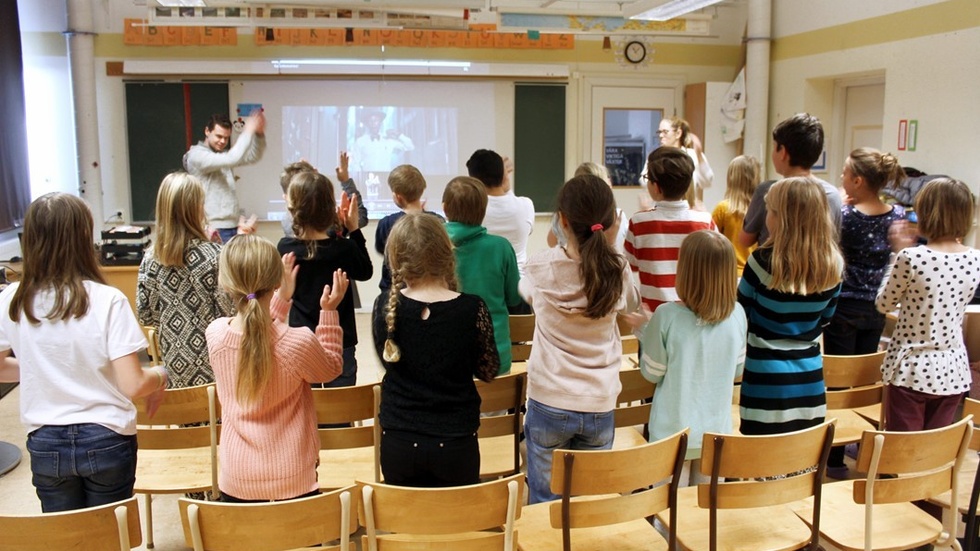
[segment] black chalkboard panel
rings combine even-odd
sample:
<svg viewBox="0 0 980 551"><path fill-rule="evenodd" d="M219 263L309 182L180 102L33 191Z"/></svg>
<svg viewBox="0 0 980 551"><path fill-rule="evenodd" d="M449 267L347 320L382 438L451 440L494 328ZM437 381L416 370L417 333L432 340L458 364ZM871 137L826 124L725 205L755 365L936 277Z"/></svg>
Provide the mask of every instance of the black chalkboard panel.
<svg viewBox="0 0 980 551"><path fill-rule="evenodd" d="M164 176L173 171L182 169L182 158L190 144L203 138L203 131L208 118L215 113L229 113L228 82L212 83L140 82L126 82L126 103L132 222L153 221L157 191Z"/></svg>
<svg viewBox="0 0 980 551"><path fill-rule="evenodd" d="M566 88L564 84L559 85L525 84L518 83L515 88L515 151L514 155L516 188L516 195L532 198L536 212L550 212L554 210L557 192L565 180L565 122Z"/></svg>

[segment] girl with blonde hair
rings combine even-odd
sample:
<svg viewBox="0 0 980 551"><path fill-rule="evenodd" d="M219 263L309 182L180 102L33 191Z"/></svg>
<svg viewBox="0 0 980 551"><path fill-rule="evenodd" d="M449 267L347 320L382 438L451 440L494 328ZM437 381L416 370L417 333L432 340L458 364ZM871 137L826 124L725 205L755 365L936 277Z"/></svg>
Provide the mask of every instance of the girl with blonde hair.
<svg viewBox="0 0 980 551"><path fill-rule="evenodd" d="M727 175L727 186L725 196L716 206L712 212L712 218L718 229L734 246L736 257L736 279L741 273L750 253L754 250L756 246L744 247L739 243L738 236L742 228L744 217L756 188L759 184L760 164L756 157L740 155L734 158L729 165Z"/></svg>
<svg viewBox="0 0 980 551"><path fill-rule="evenodd" d="M218 261L221 245L209 241L205 228L205 191L198 178L184 172L174 172L163 178L156 202L156 233L154 246L144 255L138 272L136 306L140 323L157 328L163 362L170 368L170 387L181 388L214 382L214 375L209 362L204 334L207 327L214 319L232 314L234 310L230 300L218 288Z"/></svg>
<svg viewBox="0 0 980 551"><path fill-rule="evenodd" d="M24 264L21 280L0 291L0 382L20 382L21 418L28 431L26 448L30 454L32 478L43 512L67 511L111 503L132 497L135 481L137 453L135 398L148 396L149 413L154 413L166 387L167 371L161 366L142 370L137 353L148 346L124 293L105 284L93 242L93 219L87 205L80 198L62 193L49 193L32 202L25 215L22 240Z"/></svg>
<svg viewBox="0 0 980 551"><path fill-rule="evenodd" d="M219 455L219 486L224 502L261 501L290 499L318 493L316 468L318 461L319 439L311 383L334 380L342 371L342 334L336 309L348 288L347 276L340 270L333 272L332 285L325 285L321 290L319 321L314 334L305 328L292 328L285 324L299 268L292 253L280 257L271 242L255 235L238 235L225 245L220 256L220 284L236 305L238 313L233 317L220 318L211 323L206 334L211 363L214 369L218 394L222 407L222 440Z"/></svg>
<svg viewBox="0 0 980 551"><path fill-rule="evenodd" d="M927 183L916 196L915 211L918 217L918 233L928 241L926 245L916 245L914 234L903 220L895 223L890 236L894 253L876 298L876 306L880 312L889 312L902 305L882 368L886 397L884 415L888 430L903 431L927 430L946 426L954 421L958 407L971 385L971 374L962 328L965 310L980 282L980 252L961 243L973 226L976 200L966 183L948 178L938 178Z"/></svg>
<svg viewBox="0 0 980 551"><path fill-rule="evenodd" d="M519 292L534 309L536 318L532 349L528 364L528 398L525 431L528 454L529 503L536 503L556 499L550 488L552 453L555 449L609 449L613 442L615 401L621 389L619 374L622 357L622 343L617 324L617 314L635 311L640 302L627 260L610 245L608 238L615 224L615 201L610 187L597 176L575 176L562 186L557 197L559 223L567 240L564 246L545 249L528 259L524 276L519 283Z"/></svg>
<svg viewBox="0 0 980 551"><path fill-rule="evenodd" d="M392 273L392 287L378 297L374 307L373 329L375 345L386 371L381 387L382 396L379 417L382 430L380 456L381 468L386 483L405 486L428 487L460 486L479 482L480 456L477 434L480 422L480 399L473 377L489 382L497 375L500 364L494 338L492 318L484 302L479 296L458 293L452 244L443 223L436 217L423 213L410 213L404 215L394 226L388 238L385 254Z"/></svg>
<svg viewBox="0 0 980 551"><path fill-rule="evenodd" d="M657 308L648 322L638 330L643 353L640 366L643 377L657 385L652 404L649 425L649 441L657 441L689 426L691 432L685 465L681 477L681 485L700 483L700 445L704 432L732 433L731 407L734 379L742 374L747 327L744 311L737 301L737 281L729 275L735 268L736 259L733 246L723 235L707 230L701 230L687 235L680 248L677 268L676 287L680 301L666 303ZM631 323L647 321L644 314L633 314L627 317Z"/></svg>
<svg viewBox="0 0 980 551"><path fill-rule="evenodd" d="M316 171L307 170L296 173L291 179L286 194L287 208L292 217L292 226L295 237L283 237L277 247L280 254L293 253L300 270L297 277L293 303L289 313L289 325L293 327L306 327L315 332L320 313L319 299L324 286L330 284L334 272L339 269L356 281L366 281L373 275L373 266L360 225L359 207L356 195L344 207L338 208L335 199L333 186L327 177ZM356 384L357 374L356 347L357 340L353 286L349 286L337 309L344 338L344 368L341 376L321 386L331 387L352 386ZM334 230L341 226L348 232L346 238Z"/></svg>
<svg viewBox="0 0 980 551"><path fill-rule="evenodd" d="M741 433L746 434L775 434L795 431L822 423L826 410L820 343L822 329L833 316L841 283L843 263L836 241L837 233L830 216L814 214L828 212L827 198L822 186L810 176L782 179L771 187L765 198L768 213L766 221L770 239L750 255L738 287L738 301L744 308L748 323L748 342L740 397Z"/></svg>

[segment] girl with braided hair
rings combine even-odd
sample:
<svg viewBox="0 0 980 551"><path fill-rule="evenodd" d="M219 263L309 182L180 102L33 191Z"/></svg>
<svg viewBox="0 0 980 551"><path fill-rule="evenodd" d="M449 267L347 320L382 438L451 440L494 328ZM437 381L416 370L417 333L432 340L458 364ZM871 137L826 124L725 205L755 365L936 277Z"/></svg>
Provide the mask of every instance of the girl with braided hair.
<svg viewBox="0 0 980 551"><path fill-rule="evenodd" d="M392 287L377 298L374 308L373 330L375 345L386 371L381 387L382 395L379 417L381 428L380 461L385 483L416 487L445 487L479 483L480 457L477 437L481 401L473 377L489 382L497 375L500 363L494 338L492 318L483 300L477 296L457 292L455 260L450 239L441 220L426 213L408 213L396 223L389 236L386 247L386 259L392 275Z"/></svg>

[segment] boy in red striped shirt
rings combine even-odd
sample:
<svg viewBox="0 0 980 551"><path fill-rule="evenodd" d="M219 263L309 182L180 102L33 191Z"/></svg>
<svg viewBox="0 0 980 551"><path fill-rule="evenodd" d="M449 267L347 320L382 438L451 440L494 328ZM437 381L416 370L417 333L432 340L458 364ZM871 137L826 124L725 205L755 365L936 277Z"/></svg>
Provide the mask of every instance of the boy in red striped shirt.
<svg viewBox="0 0 980 551"><path fill-rule="evenodd" d="M654 150L648 157L646 176L649 194L656 203L653 209L636 213L631 217L624 247L627 259L633 271L638 273L640 291L643 303L652 311L665 302L675 302L679 300L675 288L675 281L678 253L682 241L690 233L701 230L718 231L709 212L692 210L685 197L692 181L694 166L690 156L682 149L664 146Z"/></svg>

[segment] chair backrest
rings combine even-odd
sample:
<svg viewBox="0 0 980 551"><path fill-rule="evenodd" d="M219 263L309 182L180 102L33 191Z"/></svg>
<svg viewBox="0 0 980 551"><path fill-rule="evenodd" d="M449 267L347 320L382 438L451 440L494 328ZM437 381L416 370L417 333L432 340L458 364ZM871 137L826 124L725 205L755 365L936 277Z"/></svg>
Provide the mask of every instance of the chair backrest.
<svg viewBox="0 0 980 551"><path fill-rule="evenodd" d="M635 369L624 369L620 371L621 390L617 398L617 406L614 412L614 422L616 427L627 427L639 425L643 425L645 434L650 417L651 401L656 385L646 380L639 369Z"/></svg>
<svg viewBox="0 0 980 551"><path fill-rule="evenodd" d="M717 549L717 510L729 508L753 508L784 504L812 497L814 501L810 549L816 549L819 541L819 523L822 481L834 434L834 419L816 426L795 432L774 435L752 436L705 433L702 442L701 473L710 477L710 482L698 486L698 506L709 510L710 549Z"/></svg>
<svg viewBox="0 0 980 551"><path fill-rule="evenodd" d="M870 354L846 356L838 355L823 355L824 382L827 388L827 410L857 408L882 403L883 393L881 366L886 352L882 351Z"/></svg>
<svg viewBox="0 0 980 551"><path fill-rule="evenodd" d="M292 549L330 543L338 539L340 544L321 548L349 551L351 534L357 530L356 505L358 495L354 485L328 493L292 500L263 503L229 503L200 501L181 498L178 503L186 544L196 551L260 551L272 549Z"/></svg>
<svg viewBox="0 0 980 551"><path fill-rule="evenodd" d="M980 506L980 468L977 468L974 478L969 505L965 515L966 525L964 532L965 545L963 551L976 551L980 535L977 530L977 511ZM963 417L972 416L974 422L980 421L980 401L970 398L966 398L963 405ZM980 431L974 426L970 443L968 448L975 451L980 450Z"/></svg>
<svg viewBox="0 0 980 551"><path fill-rule="evenodd" d="M980 401L970 398L966 398L964 401L962 414L963 418L972 415L974 423L980 422ZM980 430L973 430L969 448L976 451L980 451Z"/></svg>
<svg viewBox="0 0 980 551"><path fill-rule="evenodd" d="M520 472L520 437L523 425L523 418L521 411L526 395L526 373L513 373L495 378L492 382L476 381L476 386L481 398L481 416L478 438L490 438L509 435L513 437L511 443L513 462L513 469L505 474L515 474Z"/></svg>
<svg viewBox="0 0 980 551"><path fill-rule="evenodd" d="M374 389L379 383L372 384L333 388L313 388L314 405L316 409L317 423L321 425L351 425L345 427L319 428L320 449L343 449L374 446L374 430L372 425L362 422L374 419Z"/></svg>
<svg viewBox="0 0 980 551"><path fill-rule="evenodd" d="M562 496L561 501L550 504L551 526L562 529L564 550L571 549L571 529L611 525L649 517L669 508L670 526L677 527L677 486L687 448L688 429L653 443L627 449L590 451L554 450L550 491ZM676 535L672 528L669 535L669 549L676 549Z"/></svg>
<svg viewBox="0 0 980 551"><path fill-rule="evenodd" d="M0 515L0 548L9 551L47 551L57 549L71 549L77 551L127 551L142 544L138 503L134 497L115 503L72 511L31 515Z"/></svg>
<svg viewBox="0 0 980 551"><path fill-rule="evenodd" d="M535 321L535 317L532 313L527 315L509 315L510 336L512 345L512 361L517 362L527 361L530 355L531 346L533 339Z"/></svg>
<svg viewBox="0 0 980 551"><path fill-rule="evenodd" d="M433 551L455 551L463 548L468 551L515 550L517 546L514 522L519 516L523 499L524 475L518 474L489 482L474 485L446 488L413 488L372 483L358 482L362 497L359 512L361 523L366 529L361 548L367 551L377 551L381 542L387 551L427 549Z"/></svg>
<svg viewBox="0 0 980 551"><path fill-rule="evenodd" d="M216 421L219 415L215 387L214 383L197 386L165 390L163 400L152 419L148 416L145 399L137 400L137 433L138 441L140 449L175 449L193 447L217 446L219 427Z"/></svg>
<svg viewBox="0 0 980 551"><path fill-rule="evenodd" d="M150 365L154 366L162 364L162 356L160 351L159 332L154 326L143 326L142 328L149 344L146 351L150 361Z"/></svg>
<svg viewBox="0 0 980 551"><path fill-rule="evenodd" d="M639 342L637 338L633 333L633 328L626 319L626 318L620 315L621 316L617 316L617 323L622 343L622 352L624 355L633 354L637 354L639 351Z"/></svg>
<svg viewBox="0 0 980 551"><path fill-rule="evenodd" d="M973 417L969 415L952 425L934 430L903 432L867 431L863 434L856 465L857 471L867 473L866 478L855 480L853 494L856 503L865 505L865 522L866 548L870 548L872 532L874 504L900 503L927 499L951 491L950 511L958 511L958 476L973 434ZM945 515L944 523L947 534L956 534L958 514Z"/></svg>

